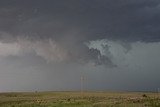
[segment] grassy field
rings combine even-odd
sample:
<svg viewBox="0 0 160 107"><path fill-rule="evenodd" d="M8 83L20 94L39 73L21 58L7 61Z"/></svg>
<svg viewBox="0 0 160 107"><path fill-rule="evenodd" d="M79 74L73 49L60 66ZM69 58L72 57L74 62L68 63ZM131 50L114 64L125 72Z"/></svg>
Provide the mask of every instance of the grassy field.
<svg viewBox="0 0 160 107"><path fill-rule="evenodd" d="M0 107L160 107L160 96L156 93L151 93L133 92L84 92L83 94L79 92L36 92L34 93L24 92L22 93L0 93Z"/></svg>

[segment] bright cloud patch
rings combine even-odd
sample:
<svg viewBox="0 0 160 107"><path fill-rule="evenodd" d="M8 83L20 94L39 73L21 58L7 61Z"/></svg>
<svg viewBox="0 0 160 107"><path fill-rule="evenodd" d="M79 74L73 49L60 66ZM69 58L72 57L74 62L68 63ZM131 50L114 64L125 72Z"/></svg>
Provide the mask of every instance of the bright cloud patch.
<svg viewBox="0 0 160 107"><path fill-rule="evenodd" d="M0 56L4 57L5 56L14 55L18 55L20 50L20 45L17 43L6 43L0 42Z"/></svg>
<svg viewBox="0 0 160 107"><path fill-rule="evenodd" d="M36 55L40 56L50 62L51 61L59 62L67 60L69 56L67 52L67 50L66 50L62 47L56 42L53 40L52 40L48 39L50 40L35 41L23 40L19 40L18 42L21 46L21 47L23 50L23 52L28 52L29 50L29 52L33 51L37 54Z"/></svg>
<svg viewBox="0 0 160 107"><path fill-rule="evenodd" d="M67 60L68 56L66 50L59 46L56 42L52 40L40 41L31 41L23 39L19 39L15 42L11 43L6 43L0 42L0 56L2 57L11 56L9 55L16 56L29 53L34 51L36 54L37 55L42 57L48 61L59 61L57 62Z"/></svg>
<svg viewBox="0 0 160 107"><path fill-rule="evenodd" d="M99 40L95 41L91 41L86 45L90 48L98 49L101 53L102 54L109 57L113 63L117 65L119 67L129 67L133 69L140 68L149 68L154 66L156 67L160 62L160 56L159 58L160 52L160 42L149 43L143 42L135 42L128 44L129 43L124 43L117 41L102 40ZM130 49L126 47L128 46L126 45L130 45Z"/></svg>

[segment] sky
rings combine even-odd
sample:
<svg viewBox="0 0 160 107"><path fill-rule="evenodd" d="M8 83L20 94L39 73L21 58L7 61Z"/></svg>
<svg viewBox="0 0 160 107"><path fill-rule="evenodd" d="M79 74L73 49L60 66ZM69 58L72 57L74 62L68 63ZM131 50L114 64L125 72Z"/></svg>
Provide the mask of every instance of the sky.
<svg viewBox="0 0 160 107"><path fill-rule="evenodd" d="M84 79L84 90L91 91L156 91L160 86L160 56L160 1L158 0L0 0L0 92L17 91L77 91L81 89L81 75Z"/></svg>

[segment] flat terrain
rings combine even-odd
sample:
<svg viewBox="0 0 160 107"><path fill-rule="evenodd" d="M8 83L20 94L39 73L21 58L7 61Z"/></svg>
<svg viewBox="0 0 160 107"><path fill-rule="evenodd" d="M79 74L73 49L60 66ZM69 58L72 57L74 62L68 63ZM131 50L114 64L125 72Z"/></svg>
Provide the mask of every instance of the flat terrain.
<svg viewBox="0 0 160 107"><path fill-rule="evenodd" d="M136 92L86 92L82 93L78 92L32 92L34 93L28 92L25 92L21 93L0 93L0 107L160 107L160 96L158 93L154 93Z"/></svg>

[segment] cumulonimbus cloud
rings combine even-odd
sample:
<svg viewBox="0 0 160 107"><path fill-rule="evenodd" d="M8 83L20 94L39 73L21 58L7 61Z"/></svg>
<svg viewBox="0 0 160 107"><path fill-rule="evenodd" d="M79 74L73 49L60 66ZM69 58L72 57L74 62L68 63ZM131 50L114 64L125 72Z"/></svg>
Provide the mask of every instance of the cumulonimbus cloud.
<svg viewBox="0 0 160 107"><path fill-rule="evenodd" d="M72 46L72 48L68 47L72 45L65 46L62 44L52 39L38 40L32 40L24 38L17 38L15 41L11 42L5 42L1 41L0 44L0 51L2 51L1 56L11 56L9 55L15 56L24 55L30 53L34 53L38 56L42 57L43 58L48 62L74 62L84 64L89 63L95 66L96 65L102 65L109 66L113 66L113 65L109 57L110 56L104 56L98 49L90 48L85 44L84 43L80 44L77 46Z"/></svg>

